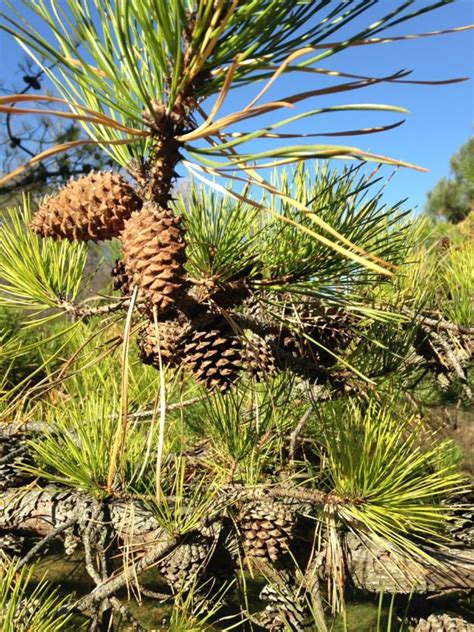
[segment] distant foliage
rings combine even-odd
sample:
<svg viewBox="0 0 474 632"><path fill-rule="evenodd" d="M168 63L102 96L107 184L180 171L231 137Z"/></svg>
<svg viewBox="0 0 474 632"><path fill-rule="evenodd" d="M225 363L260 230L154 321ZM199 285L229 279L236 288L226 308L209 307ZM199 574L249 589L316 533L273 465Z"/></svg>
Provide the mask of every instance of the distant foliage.
<svg viewBox="0 0 474 632"><path fill-rule="evenodd" d="M436 219L444 219L452 223L462 222L474 208L474 137L471 137L452 157L450 163L452 178L442 178L438 181L433 190L429 192L425 209L428 215Z"/></svg>

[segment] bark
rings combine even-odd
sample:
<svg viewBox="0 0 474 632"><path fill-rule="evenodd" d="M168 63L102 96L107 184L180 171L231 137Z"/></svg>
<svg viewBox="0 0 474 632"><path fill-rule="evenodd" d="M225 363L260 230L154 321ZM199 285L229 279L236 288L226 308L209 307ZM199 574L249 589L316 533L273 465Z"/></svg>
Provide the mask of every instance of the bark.
<svg viewBox="0 0 474 632"><path fill-rule="evenodd" d="M403 593L437 593L446 591L474 589L474 551L455 548L440 550L424 546L424 551L436 561L418 560L398 552L387 543L375 543L347 533L343 542L348 575L356 587L372 592ZM81 524L81 517L92 514L95 501L88 495L70 491L13 489L0 494L0 531L46 536L75 517ZM99 590L94 591L93 601L113 594L112 587L125 585L129 574L154 563L178 544L178 540L164 531L147 508L137 500L112 500L106 501L110 517L109 527L120 542L138 553L141 548L145 552L132 569L126 568L116 581L110 580ZM268 489L234 489L226 494L228 501L234 502L265 497L289 497L303 506L345 501L314 490L287 490L276 487ZM208 517L207 525L226 511L216 502L214 515Z"/></svg>
<svg viewBox="0 0 474 632"><path fill-rule="evenodd" d="M422 594L469 590L474 589L474 550L449 548L451 549L439 550L427 546L422 548L434 561L433 563L408 556L397 551L387 543L375 544L368 539L363 539L352 534L347 534L344 540L345 561L350 578L356 587L370 592L399 593L408 594L413 591Z"/></svg>
<svg viewBox="0 0 474 632"><path fill-rule="evenodd" d="M88 515L92 512L95 502L91 496L85 493L52 489L18 489L14 488L0 493L0 530L40 536L44 537L75 517L80 522L82 517ZM106 502L110 513L110 526L119 539L135 546L158 542L165 537L165 533L157 521L143 503L136 500L111 499ZM224 512L224 507L230 502L238 502L244 500L256 500L262 498L289 498L301 505L313 504L344 503L348 501L317 490L287 489L282 487L264 488L227 487L223 491L222 502L214 502L214 515L208 517L204 522L212 522Z"/></svg>
<svg viewBox="0 0 474 632"><path fill-rule="evenodd" d="M10 489L0 494L0 530L33 535L44 537L76 517L79 523L83 516L89 515L93 511L94 501L89 495L77 492L63 491L47 489L41 490ZM159 541L167 537L165 533L151 513L138 501L113 500L107 502L110 513L110 527L117 537L128 544L132 543L137 546Z"/></svg>
<svg viewBox="0 0 474 632"><path fill-rule="evenodd" d="M4 439L4 440L17 435L26 435L39 434L51 428L51 425L45 422L29 421L27 422L16 422L0 423L0 439Z"/></svg>

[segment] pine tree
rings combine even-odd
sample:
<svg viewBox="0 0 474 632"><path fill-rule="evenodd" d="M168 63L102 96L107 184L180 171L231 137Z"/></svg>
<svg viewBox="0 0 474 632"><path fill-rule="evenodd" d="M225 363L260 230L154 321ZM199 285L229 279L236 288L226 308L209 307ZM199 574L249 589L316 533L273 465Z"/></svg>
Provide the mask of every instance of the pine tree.
<svg viewBox="0 0 474 632"><path fill-rule="evenodd" d="M417 167L351 146L313 143L311 134L282 134L280 126L331 111L405 112L403 108L379 104L334 106L288 114L287 108L320 96L405 79L405 70L383 78L338 73L339 84L286 95L283 80L290 72L317 78L320 61L354 45L374 46L392 39L384 31L435 8L439 3L409 11L409 2L389 10L380 2L380 19L335 42L335 35L372 6L367 3L288 2L284 0L113 0L67 0L61 5L21 0L34 19L28 23L17 5L4 12L2 28L18 39L53 83L59 95L16 95L0 98L0 112L17 116L31 113L30 102L46 103L58 117L78 121L88 136L87 145L103 147L118 168L74 180L32 213L29 201L5 215L0 234L0 307L23 311L25 339L9 338L1 351L6 362L36 350L42 358L28 379L2 385L5 436L27 435L27 452L17 464L18 440L1 456L13 481L18 470L38 480L37 488L4 486L0 531L43 536L22 566L54 537L68 550L79 544L95 590L64 607L87 614L92 629L123 626L123 620L142 630L118 592L125 586L174 603L168 629L203 629L212 618L224 630L230 618L219 620L223 607L240 603L230 620L234 629L254 620L265 629L324 629L324 619L345 609L345 588L350 581L369 590L396 590L433 592L471 587L460 553L452 556L448 573L433 570L451 516L459 519L459 507L448 501L467 493L454 443L439 439L419 408L432 397L449 395L461 404L472 399L472 279L463 274L473 259L472 245L461 237L456 247L430 243L424 223L409 221L407 210L384 205L379 172L363 169L367 163ZM86 269L89 241L112 239L117 255L108 292L89 296ZM78 146L66 142L0 178L5 183L47 158ZM223 106L233 107L233 91L245 86L255 92L249 104L223 115ZM248 600L250 577L265 583L260 606ZM397 126L399 122L351 130L350 135L373 133ZM374 572L361 576L361 552L370 552ZM351 165L336 171L326 158L350 159ZM192 177L187 188L175 187L185 168ZM266 92L283 84L281 98L271 101ZM233 125L243 122L249 127L236 133Z"/></svg>
<svg viewBox="0 0 474 632"><path fill-rule="evenodd" d="M433 190L429 191L425 210L430 217L437 219L444 218L447 222L458 223L467 218L474 210L474 138L470 138L451 158L450 165L452 174L452 178L441 178L436 184Z"/></svg>

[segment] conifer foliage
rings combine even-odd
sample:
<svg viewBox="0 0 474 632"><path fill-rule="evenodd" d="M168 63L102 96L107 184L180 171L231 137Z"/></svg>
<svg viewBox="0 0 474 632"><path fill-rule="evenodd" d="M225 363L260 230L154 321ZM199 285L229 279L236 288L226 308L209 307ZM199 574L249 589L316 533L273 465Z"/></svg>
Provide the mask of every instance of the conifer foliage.
<svg viewBox="0 0 474 632"><path fill-rule="evenodd" d="M62 541L68 554L79 546L94 589L84 597L70 596L63 610L84 618L91 629L146 629L117 596L124 591L172 601L169 630L246 629L253 624L268 630L327 630L326 619L344 610L347 582L381 592L395 575L402 593L425 580L426 592L472 588L461 561L447 575L431 573L446 527L450 497L467 492L451 442L438 442L414 405L424 386L442 377L444 394L463 404L471 400L472 284L459 273L473 254L464 241L438 255L421 223L411 224L401 204L386 207L380 166L420 167L353 146L321 143L316 136L364 136L397 127L404 121L364 123L352 130L293 133L291 123L342 111L387 117L407 111L395 105L353 102L318 108L317 97L407 80L408 70L381 77L332 71L321 63L351 46L374 46L417 36L390 36L391 29L450 2L388 4L380 2L257 0L64 0L7 2L0 27L19 41L53 84L56 94L1 96L0 111L10 117L45 112L80 123L86 137L48 149L0 179L7 183L50 156L84 145L103 149L116 164L116 170L87 174L48 196L33 213L26 198L21 213L9 212L0 230L0 307L24 311L24 331L41 328L36 340L0 338L0 354L14 367L16 356L40 349L38 366L2 394L1 420L40 419L38 426L4 424L15 438L0 464L9 476L1 490L0 532L41 535L42 540L8 571L12 577L53 538ZM89 242L113 241L101 265L111 270L110 288L89 296L86 264ZM391 568L360 577L359 547ZM305 77L304 90L287 95L284 78L291 73ZM259 605L249 599L248 581L264 582ZM253 95L247 105L236 108L233 96L244 85ZM369 9L377 8L378 18L351 31ZM427 261L445 276L433 286ZM349 162L337 171L327 160L335 157ZM11 597L0 603L0 622L8 610ZM189 177L181 188L176 182L185 171ZM335 82L322 88L321 74Z"/></svg>

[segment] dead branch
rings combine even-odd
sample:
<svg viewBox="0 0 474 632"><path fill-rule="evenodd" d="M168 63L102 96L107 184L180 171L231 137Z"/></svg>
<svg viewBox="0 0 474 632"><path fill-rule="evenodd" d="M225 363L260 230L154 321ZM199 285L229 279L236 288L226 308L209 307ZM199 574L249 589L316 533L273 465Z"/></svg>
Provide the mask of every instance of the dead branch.
<svg viewBox="0 0 474 632"><path fill-rule="evenodd" d="M22 558L18 564L17 568L18 570L23 566L29 563L44 546L49 542L68 529L74 526L78 520L76 516L75 516L68 521L58 526L42 538L37 544L32 547L26 555Z"/></svg>

